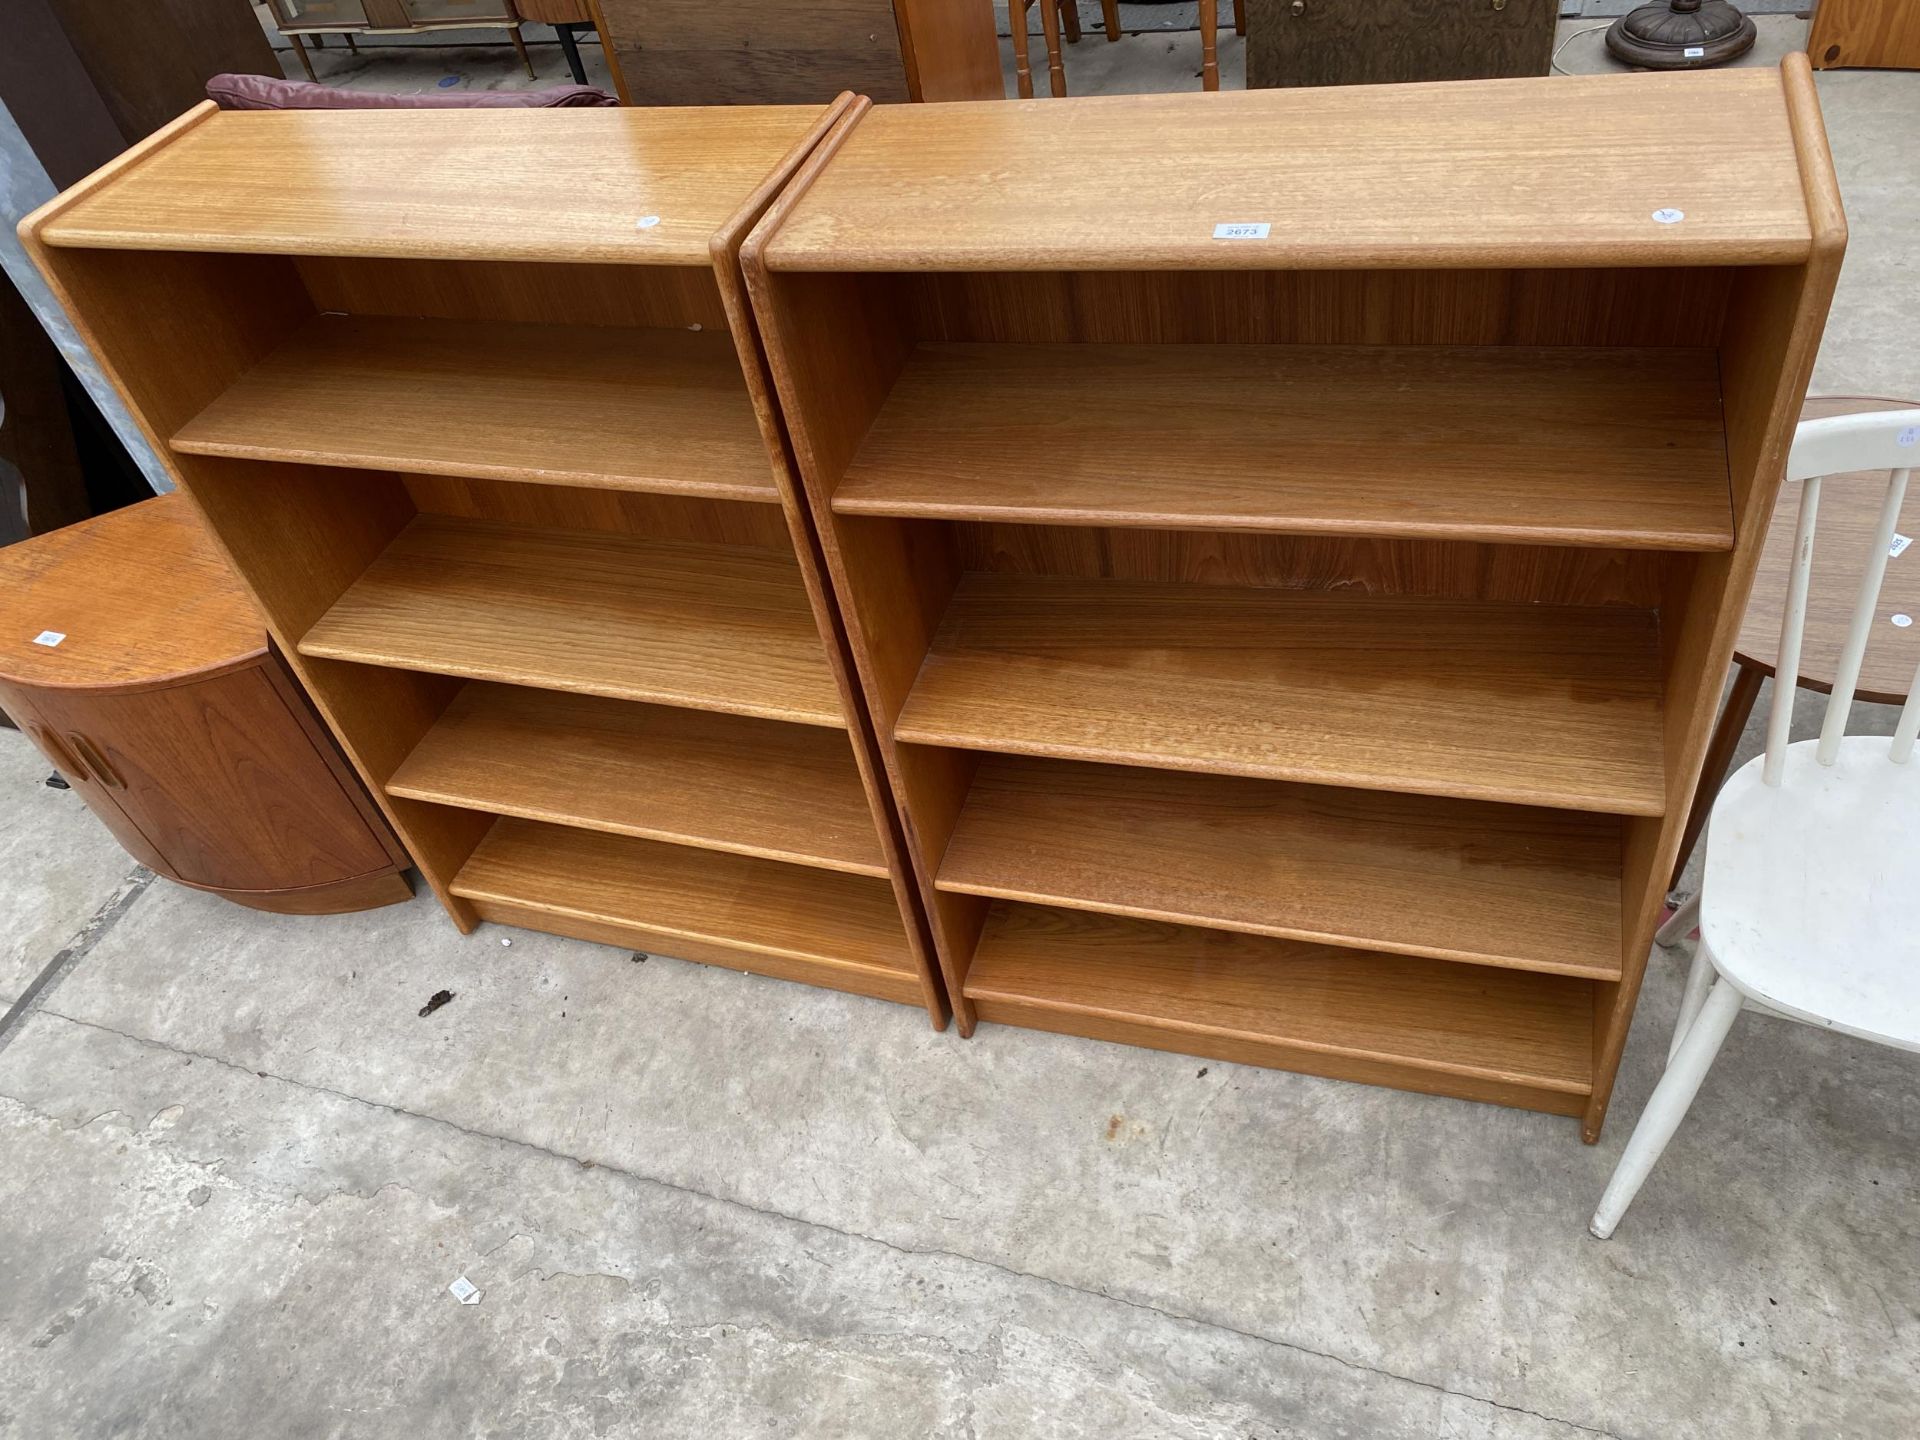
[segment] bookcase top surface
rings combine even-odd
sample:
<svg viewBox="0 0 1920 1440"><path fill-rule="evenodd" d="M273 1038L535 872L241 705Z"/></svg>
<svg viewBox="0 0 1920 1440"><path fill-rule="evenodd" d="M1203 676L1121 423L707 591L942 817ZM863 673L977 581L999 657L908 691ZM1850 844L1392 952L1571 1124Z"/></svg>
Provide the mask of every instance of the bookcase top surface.
<svg viewBox="0 0 1920 1440"><path fill-rule="evenodd" d="M773 270L1018 269L1226 269L1794 263L1808 258L1813 242L1795 135L1818 134L1817 117L1791 116L1788 77L1770 68L1707 73L1560 78L875 107L855 127L763 249Z"/></svg>
<svg viewBox="0 0 1920 1440"><path fill-rule="evenodd" d="M56 201L37 231L50 246L301 254L708 265L710 241L826 113L826 106L236 112L214 112L184 116L172 138Z"/></svg>

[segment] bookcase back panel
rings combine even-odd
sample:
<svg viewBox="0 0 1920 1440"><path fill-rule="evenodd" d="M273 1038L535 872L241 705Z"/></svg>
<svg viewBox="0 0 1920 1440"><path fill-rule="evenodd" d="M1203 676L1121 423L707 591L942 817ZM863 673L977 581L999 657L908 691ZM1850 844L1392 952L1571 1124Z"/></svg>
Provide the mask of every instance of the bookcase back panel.
<svg viewBox="0 0 1920 1440"><path fill-rule="evenodd" d="M980 272L866 277L865 285L892 287L914 337L927 341L1151 343L1618 346L1696 347L1716 344L1734 271L1715 267L1686 269L1045 272Z"/></svg>
<svg viewBox="0 0 1920 1440"><path fill-rule="evenodd" d="M1298 590L1347 590L1373 594L1577 605L1616 605L1650 609L1659 606L1666 558L1653 552L1585 548L1224 532L1192 532L1121 528L957 522L942 527L951 535L959 569L1109 579L1233 585Z"/></svg>
<svg viewBox="0 0 1920 1440"><path fill-rule="evenodd" d="M323 312L556 325L691 327L724 331L727 323L714 273L707 267L645 266L342 257L302 257L295 263L316 309Z"/></svg>
<svg viewBox="0 0 1920 1440"><path fill-rule="evenodd" d="M414 475L403 478L404 490L420 512L467 518L498 520L540 529L589 531L635 535L653 539L701 541L747 546L779 554L792 553L785 515L777 506L644 493L541 485L440 476Z"/></svg>

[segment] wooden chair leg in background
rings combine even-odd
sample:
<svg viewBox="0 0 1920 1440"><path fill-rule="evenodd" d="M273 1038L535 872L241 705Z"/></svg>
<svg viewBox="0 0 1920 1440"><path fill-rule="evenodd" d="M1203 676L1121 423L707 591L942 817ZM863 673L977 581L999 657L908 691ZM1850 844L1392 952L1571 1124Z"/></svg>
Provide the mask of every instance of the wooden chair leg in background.
<svg viewBox="0 0 1920 1440"><path fill-rule="evenodd" d="M1121 27L1118 0L1101 0L1102 16L1108 43L1117 42L1121 37Z"/></svg>
<svg viewBox="0 0 1920 1440"><path fill-rule="evenodd" d="M1051 94L1057 98L1064 98L1067 94L1061 50L1061 23L1058 0L1039 0L1044 38L1048 54L1049 77Z"/></svg>
<svg viewBox="0 0 1920 1440"><path fill-rule="evenodd" d="M309 82L317 82L317 77L314 71L308 52L301 36L294 34L286 37L291 43Z"/></svg>
<svg viewBox="0 0 1920 1440"><path fill-rule="evenodd" d="M1217 0L1199 0L1199 19L1202 41L1202 82L1204 91L1216 91L1220 88L1217 57L1217 33L1218 23Z"/></svg>
<svg viewBox="0 0 1920 1440"><path fill-rule="evenodd" d="M1017 95L1024 99L1033 98L1034 93L1029 54L1028 17L1034 0L1012 0L1010 7L1010 29L1015 63Z"/></svg>
<svg viewBox="0 0 1920 1440"><path fill-rule="evenodd" d="M1736 663L1733 684L1713 733L1691 804L1680 847L1668 888L1676 886L1711 811L1713 800L1724 782L1745 727L1755 704L1763 675L1761 671Z"/></svg>
<svg viewBox="0 0 1920 1440"><path fill-rule="evenodd" d="M1063 35L1066 43L1078 43L1081 38L1081 25L1079 11L1079 0L1058 0L1060 10Z"/></svg>
<svg viewBox="0 0 1920 1440"><path fill-rule="evenodd" d="M1234 0L1233 7L1235 30L1236 35L1244 37L1247 29L1245 0Z"/></svg>
<svg viewBox="0 0 1920 1440"><path fill-rule="evenodd" d="M525 65L529 78L538 78L523 38L520 25L516 23L508 28L514 46L521 61Z"/></svg>

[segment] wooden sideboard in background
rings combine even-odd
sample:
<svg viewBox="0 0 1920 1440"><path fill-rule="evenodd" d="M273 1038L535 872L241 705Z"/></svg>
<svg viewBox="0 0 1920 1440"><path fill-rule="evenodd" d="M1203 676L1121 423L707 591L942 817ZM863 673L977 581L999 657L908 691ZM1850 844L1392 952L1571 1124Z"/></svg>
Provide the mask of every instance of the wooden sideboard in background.
<svg viewBox="0 0 1920 1440"><path fill-rule="evenodd" d="M994 12L990 0L773 0L715 5L706 0L598 0L603 40L632 104L824 103L848 88L879 102L1000 99L1005 95Z"/></svg>

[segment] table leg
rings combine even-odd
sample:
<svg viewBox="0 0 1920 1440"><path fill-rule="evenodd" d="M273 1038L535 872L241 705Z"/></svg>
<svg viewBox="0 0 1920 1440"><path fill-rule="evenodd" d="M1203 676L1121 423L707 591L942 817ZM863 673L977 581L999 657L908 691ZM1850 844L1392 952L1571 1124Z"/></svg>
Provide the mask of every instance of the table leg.
<svg viewBox="0 0 1920 1440"><path fill-rule="evenodd" d="M1708 819L1714 798L1723 782L1755 703L1763 676L1760 670L1736 663L1733 686L1716 724L1690 806L1680 849L1668 889L1676 885Z"/></svg>
<svg viewBox="0 0 1920 1440"><path fill-rule="evenodd" d="M585 85L587 81L577 43L574 24L562 23L554 26L555 32L561 46L570 72L576 84Z"/></svg>

